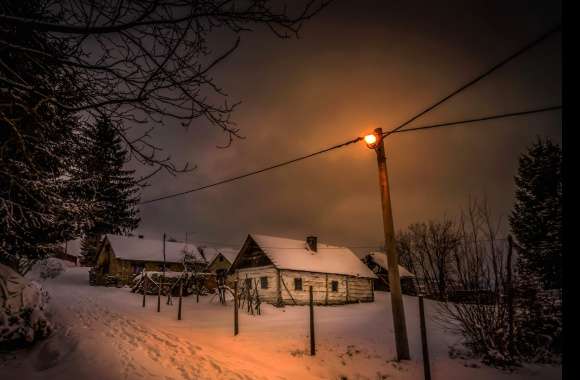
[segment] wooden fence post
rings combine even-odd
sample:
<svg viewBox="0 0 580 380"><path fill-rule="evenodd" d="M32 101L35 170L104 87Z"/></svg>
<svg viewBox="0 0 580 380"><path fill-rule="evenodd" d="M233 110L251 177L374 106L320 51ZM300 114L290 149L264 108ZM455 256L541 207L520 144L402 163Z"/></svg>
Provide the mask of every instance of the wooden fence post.
<svg viewBox="0 0 580 380"><path fill-rule="evenodd" d="M418 295L419 302L420 324L421 335L422 349L423 362L424 372L424 380L431 380L430 365L427 339L425 318L424 311L424 304L423 295Z"/></svg>
<svg viewBox="0 0 580 380"><path fill-rule="evenodd" d="M182 298L183 284L181 280L180 281L179 293L178 310L178 320L181 320L182 318Z"/></svg>
<svg viewBox="0 0 580 380"><path fill-rule="evenodd" d="M314 316L313 295L313 290L312 286L309 286L309 295L310 323L310 356L314 356L316 352L315 347L315 339L314 320Z"/></svg>
<svg viewBox="0 0 580 380"><path fill-rule="evenodd" d="M161 284L158 284L158 293L157 308L157 312L160 312L161 296Z"/></svg>
<svg viewBox="0 0 580 380"><path fill-rule="evenodd" d="M142 307L144 308L146 307L146 303L147 285L148 284L147 279L148 279L146 275L144 275L143 280L142 289L143 287L143 294Z"/></svg>
<svg viewBox="0 0 580 380"><path fill-rule="evenodd" d="M238 319L238 282L236 281L234 285L234 336L238 335L239 330Z"/></svg>
<svg viewBox="0 0 580 380"><path fill-rule="evenodd" d="M512 265L513 243L513 239L511 235L508 235L508 244L507 267L506 292L507 297L508 319L508 351L511 356L515 355L514 354L513 340L514 333L514 308L513 304L514 298L512 278Z"/></svg>

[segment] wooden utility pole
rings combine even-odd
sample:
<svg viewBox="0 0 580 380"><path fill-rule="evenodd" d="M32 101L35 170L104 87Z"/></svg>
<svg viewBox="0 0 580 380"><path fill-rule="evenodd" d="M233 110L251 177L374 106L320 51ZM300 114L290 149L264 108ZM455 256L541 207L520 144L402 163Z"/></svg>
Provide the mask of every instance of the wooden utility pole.
<svg viewBox="0 0 580 380"><path fill-rule="evenodd" d="M374 130L376 141L374 148L376 152L379 172L379 180L382 204L382 212L386 252L388 260L388 275L391 298L394 328L396 342L397 360L409 360L410 358L406 327L404 308L402 297L400 280L398 268L398 257L395 245L393 220L388 177L382 130L380 127Z"/></svg>

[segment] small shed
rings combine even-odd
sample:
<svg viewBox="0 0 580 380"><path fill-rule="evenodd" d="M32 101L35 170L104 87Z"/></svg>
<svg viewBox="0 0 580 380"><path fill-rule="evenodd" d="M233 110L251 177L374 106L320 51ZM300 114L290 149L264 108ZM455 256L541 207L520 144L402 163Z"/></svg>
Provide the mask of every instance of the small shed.
<svg viewBox="0 0 580 380"><path fill-rule="evenodd" d="M192 263L202 269L208 264L200 254L196 246L190 243L176 242L158 240L129 236L106 235L101 242L97 250L97 263L93 271L95 278L94 282L98 285L103 284L105 276L112 276L117 278L121 283L128 284L132 281L133 277L143 271L163 271L165 253L165 271L178 272L185 270L184 263Z"/></svg>
<svg viewBox="0 0 580 380"><path fill-rule="evenodd" d="M362 259L365 264L375 273L377 277L374 281L374 288L377 290L389 291L388 270L388 259L385 252L371 252ZM412 273L402 266L398 264L399 275L401 283L402 294L417 295L415 276Z"/></svg>
<svg viewBox="0 0 580 380"><path fill-rule="evenodd" d="M310 236L305 240L299 240L254 234L249 234L228 272L238 283L238 287L251 286L257 289L261 301L279 305L301 305L309 303L309 287L313 286L313 296L315 304L324 305L374 301L373 282L376 276L349 248L318 243L316 236Z"/></svg>

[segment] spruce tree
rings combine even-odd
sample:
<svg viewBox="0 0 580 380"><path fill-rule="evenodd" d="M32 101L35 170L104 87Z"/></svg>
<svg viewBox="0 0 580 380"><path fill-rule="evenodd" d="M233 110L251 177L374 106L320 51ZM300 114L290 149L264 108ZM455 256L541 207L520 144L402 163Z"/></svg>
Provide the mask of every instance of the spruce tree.
<svg viewBox="0 0 580 380"><path fill-rule="evenodd" d="M87 185L83 190L85 196L93 211L89 218L91 224L82 243L82 251L86 264L94 266L97 246L104 234L125 234L136 228L140 221L136 207L139 200L139 188L133 176L134 171L125 168L128 158L127 150L123 147L123 142L115 126L109 119L101 118L94 123L86 126L81 135L83 155L79 170Z"/></svg>
<svg viewBox="0 0 580 380"><path fill-rule="evenodd" d="M510 226L519 244L522 248L518 260L518 271L524 276L532 276L539 279L544 289L562 288L562 256L561 252L562 216L561 150L559 146L548 139L544 140L538 139L526 152L520 156L518 172L515 178L516 187L514 208L510 216Z"/></svg>
<svg viewBox="0 0 580 380"><path fill-rule="evenodd" d="M62 65L60 58L68 53L72 48L66 40L56 40L44 33L24 27L13 27L0 23L0 41L10 41L11 45L4 44L1 49L0 89L0 221L0 262L24 274L35 261L54 253L64 242L80 235L89 212L86 204L77 195L76 187L80 184L71 177L70 167L75 160L74 154L76 143L73 132L80 123L72 112L53 104L47 99L83 99L86 90L77 86L75 73ZM42 17L46 16L47 2L30 0L7 0L0 3L0 14L17 18ZM17 84L20 80L34 86L34 92ZM58 22L57 18L47 17L42 20L47 23ZM39 52L32 57L30 51Z"/></svg>

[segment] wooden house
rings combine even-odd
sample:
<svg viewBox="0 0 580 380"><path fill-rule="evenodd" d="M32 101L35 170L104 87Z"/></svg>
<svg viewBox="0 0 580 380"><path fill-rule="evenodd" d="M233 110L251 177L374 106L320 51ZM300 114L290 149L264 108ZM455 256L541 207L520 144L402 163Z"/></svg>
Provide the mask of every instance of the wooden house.
<svg viewBox="0 0 580 380"><path fill-rule="evenodd" d="M374 302L373 284L372 280L376 278L375 274L348 248L317 243L317 237L309 236L306 241L260 235L250 233L229 270L229 274L237 281L239 288L253 286L258 292L261 301L279 305L301 305L309 303L309 287L312 286L314 302L320 305L341 304L357 302Z"/></svg>
<svg viewBox="0 0 580 380"><path fill-rule="evenodd" d="M362 259L365 264L375 273L377 277L374 281L374 288L377 290L389 291L388 270L388 261L386 253L382 252L371 252ZM417 295L417 290L415 276L401 265L398 265L402 294Z"/></svg>
<svg viewBox="0 0 580 380"><path fill-rule="evenodd" d="M239 249L230 248L226 247L220 247L216 248L212 247L206 247L203 249L208 261L208 265L205 271L218 275L223 273L227 273L232 264L239 253Z"/></svg>
<svg viewBox="0 0 580 380"><path fill-rule="evenodd" d="M229 247L202 247L200 250L208 262L205 272L213 275L208 277L205 284L208 289L214 289L220 284L225 284L233 286L233 281L227 279L227 274L239 251L240 250Z"/></svg>
<svg viewBox="0 0 580 380"><path fill-rule="evenodd" d="M94 278L92 282L97 285L103 285L113 277L123 284L129 284L134 276L144 271L162 271L165 263L165 271L177 272L185 270L185 263L193 264L202 270L207 264L195 245L176 242L158 240L146 239L141 237L106 235L99 245L97 252L97 262L92 271Z"/></svg>

